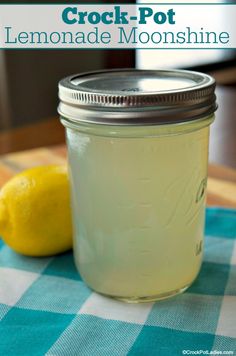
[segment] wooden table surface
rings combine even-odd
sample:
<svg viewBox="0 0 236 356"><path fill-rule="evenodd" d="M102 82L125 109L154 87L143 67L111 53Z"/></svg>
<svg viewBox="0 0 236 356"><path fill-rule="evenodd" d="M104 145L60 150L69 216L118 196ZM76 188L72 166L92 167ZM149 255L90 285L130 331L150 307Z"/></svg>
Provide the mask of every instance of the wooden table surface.
<svg viewBox="0 0 236 356"><path fill-rule="evenodd" d="M52 164L64 164L66 161L66 150L65 145L59 145L57 146L52 146L8 154L0 156L0 186L1 186L16 173L21 171L24 169L39 165ZM236 170L233 169L215 165L209 165L209 172L207 196L207 204L211 206L220 206L232 208L236 208Z"/></svg>

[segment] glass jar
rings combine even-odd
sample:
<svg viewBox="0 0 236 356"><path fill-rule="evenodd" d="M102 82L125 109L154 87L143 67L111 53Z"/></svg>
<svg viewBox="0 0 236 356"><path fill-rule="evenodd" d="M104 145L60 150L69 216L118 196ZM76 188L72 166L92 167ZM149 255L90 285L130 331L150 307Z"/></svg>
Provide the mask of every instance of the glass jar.
<svg viewBox="0 0 236 356"><path fill-rule="evenodd" d="M62 122L66 127L72 202L72 209L74 229L74 254L76 265L83 279L91 288L100 293L129 302L151 301L166 298L186 290L197 276L201 265L203 248L206 187L207 181L209 126L214 119L216 105L214 92L215 86L214 79L202 73L183 71L115 70L111 71L86 73L65 78L59 84L59 94L61 101L59 107Z"/></svg>

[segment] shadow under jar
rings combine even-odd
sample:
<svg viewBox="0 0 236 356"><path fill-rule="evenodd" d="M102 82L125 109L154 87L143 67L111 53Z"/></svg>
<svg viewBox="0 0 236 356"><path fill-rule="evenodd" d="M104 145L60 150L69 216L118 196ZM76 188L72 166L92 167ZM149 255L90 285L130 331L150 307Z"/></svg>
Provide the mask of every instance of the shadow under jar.
<svg viewBox="0 0 236 356"><path fill-rule="evenodd" d="M99 293L129 302L139 302L163 299L179 293L188 288L198 274L201 265L203 245L208 156L209 126L213 121L216 108L214 79L207 75L195 72L175 70L168 71L124 70L113 70L87 73L71 76L60 81L59 88L61 121L66 128L68 150L74 232L74 251L75 261L81 275L87 285Z"/></svg>

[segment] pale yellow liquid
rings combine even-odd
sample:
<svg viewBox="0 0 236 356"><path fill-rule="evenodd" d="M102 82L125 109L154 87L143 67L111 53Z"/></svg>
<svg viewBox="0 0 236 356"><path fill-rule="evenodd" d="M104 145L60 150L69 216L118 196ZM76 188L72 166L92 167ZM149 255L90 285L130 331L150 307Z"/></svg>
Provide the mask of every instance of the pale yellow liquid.
<svg viewBox="0 0 236 356"><path fill-rule="evenodd" d="M204 223L205 187L207 173L208 141L209 128L205 127L197 131L176 135L156 137L103 137L67 129L67 135L71 175L74 230L74 253L76 263L82 277L89 286L100 293L129 300L146 298L151 300L171 295L190 285L198 273L201 264Z"/></svg>

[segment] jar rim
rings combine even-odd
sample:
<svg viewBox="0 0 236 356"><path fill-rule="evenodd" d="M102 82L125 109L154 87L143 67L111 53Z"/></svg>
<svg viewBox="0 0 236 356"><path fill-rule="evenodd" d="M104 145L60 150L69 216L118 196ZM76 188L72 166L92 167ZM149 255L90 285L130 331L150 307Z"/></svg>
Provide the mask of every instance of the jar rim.
<svg viewBox="0 0 236 356"><path fill-rule="evenodd" d="M119 138L124 137L128 138L149 137L160 137L173 136L191 133L191 132L199 130L209 126L213 122L215 118L214 113L212 115L196 120L185 122L175 123L171 125L167 124L159 125L146 125L140 126L128 125L102 125L94 123L79 122L73 122L64 117L60 117L60 121L67 129L71 129L86 134L98 136Z"/></svg>

